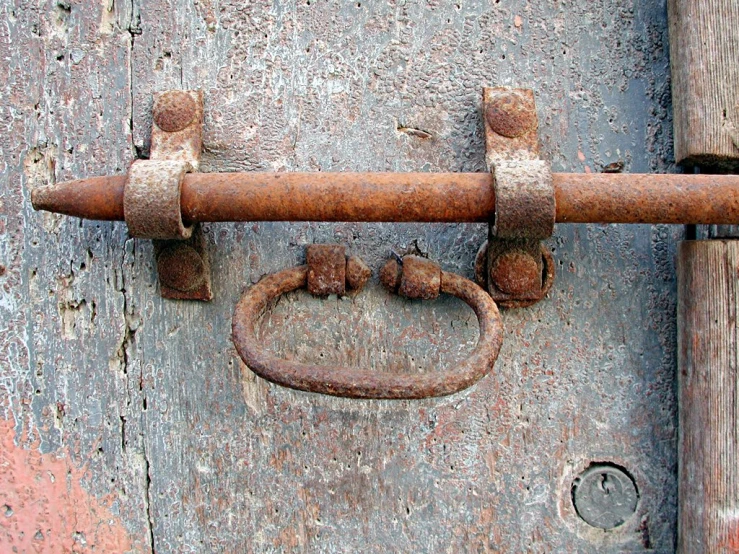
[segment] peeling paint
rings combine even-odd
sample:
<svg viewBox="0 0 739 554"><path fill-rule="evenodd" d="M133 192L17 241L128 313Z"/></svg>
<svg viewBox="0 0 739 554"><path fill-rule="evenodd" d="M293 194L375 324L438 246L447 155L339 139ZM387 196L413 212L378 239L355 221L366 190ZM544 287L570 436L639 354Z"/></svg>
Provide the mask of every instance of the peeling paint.
<svg viewBox="0 0 739 554"><path fill-rule="evenodd" d="M329 552L445 551L672 552L675 537L674 246L681 233L670 227L558 226L548 245L560 270L549 297L536 307L505 313L506 339L496 369L472 390L433 402L358 402L287 391L259 380L242 367L228 337L232 310L243 289L261 276L301 263L305 244L340 241L378 270L389 251L421 250L448 270L472 277L475 253L487 234L485 225L242 223L204 226L213 261L216 301L207 307L161 300L158 293L151 244L127 238L125 225L45 218L31 211L28 191L43 182L125 172L133 157L148 155L152 92L169 88L203 88L206 100L204 171L296 170L313 171L483 171L485 154L480 106L481 86L522 85L536 90L542 155L558 171L584 171L622 161L625 172L672 171L670 94L664 2L584 0L566 2L298 1L247 3L234 0L101 0L89 6L79 0L45 3L12 0L0 3L0 158L0 288L0 410L28 432L17 440L58 473L73 468L75 503L82 507L83 491L119 518L109 529L125 529L135 549L171 552L299 550ZM478 337L473 313L450 298L423 304L389 298L375 281L356 299L314 301L305 294L285 295L263 318L264 346L287 357L401 372L423 372L464 357ZM600 539L566 510L573 470L593 459L614 460L636 473L643 496L634 525ZM65 288L58 282L72 267L76 279ZM23 527L32 542L39 528Z"/></svg>

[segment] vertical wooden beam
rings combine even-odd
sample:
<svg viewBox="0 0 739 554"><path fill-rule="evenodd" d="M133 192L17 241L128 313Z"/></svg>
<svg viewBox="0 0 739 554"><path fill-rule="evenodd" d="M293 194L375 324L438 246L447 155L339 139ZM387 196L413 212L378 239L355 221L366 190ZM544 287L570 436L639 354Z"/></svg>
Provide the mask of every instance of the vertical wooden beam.
<svg viewBox="0 0 739 554"><path fill-rule="evenodd" d="M678 551L693 554L708 552L739 552L739 444L737 427L739 423L739 363L737 314L739 307L739 241L715 240L711 241L686 241L680 245L678 262L679 428L678 482L679 486Z"/></svg>
<svg viewBox="0 0 739 554"><path fill-rule="evenodd" d="M739 62L739 3L735 0L669 0L668 7L675 141L675 158L678 163L699 164L725 167L730 169L739 167Z"/></svg>

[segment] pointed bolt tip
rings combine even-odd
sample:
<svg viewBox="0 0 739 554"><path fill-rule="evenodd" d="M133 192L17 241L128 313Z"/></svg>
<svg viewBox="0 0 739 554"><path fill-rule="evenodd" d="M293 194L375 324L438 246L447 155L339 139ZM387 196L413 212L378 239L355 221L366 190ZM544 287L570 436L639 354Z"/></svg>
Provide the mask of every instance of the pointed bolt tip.
<svg viewBox="0 0 739 554"><path fill-rule="evenodd" d="M54 185L49 185L41 187L31 190L31 202L33 209L37 211L42 210L48 210L49 206L48 193L47 189L51 188Z"/></svg>
<svg viewBox="0 0 739 554"><path fill-rule="evenodd" d="M69 191L68 185L73 185L74 182L60 182L60 183L45 185L32 189L31 194L31 202L34 210L57 211L60 204Z"/></svg>
<svg viewBox="0 0 739 554"><path fill-rule="evenodd" d="M61 182L36 188L31 191L31 202L34 210L43 210L83 218L101 220L124 220L123 205L123 199L126 180L126 175L121 176L99 177Z"/></svg>

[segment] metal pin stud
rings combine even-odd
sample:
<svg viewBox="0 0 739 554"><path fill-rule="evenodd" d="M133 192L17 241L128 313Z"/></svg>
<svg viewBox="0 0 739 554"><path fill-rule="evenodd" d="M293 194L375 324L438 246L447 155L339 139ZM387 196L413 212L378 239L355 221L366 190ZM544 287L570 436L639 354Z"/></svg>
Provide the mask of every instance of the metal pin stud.
<svg viewBox="0 0 739 554"><path fill-rule="evenodd" d="M622 525L635 513L639 498L639 494L635 481L626 471L612 464L593 464L575 479L572 486L572 498L578 516L591 526L603 529L611 529Z"/></svg>

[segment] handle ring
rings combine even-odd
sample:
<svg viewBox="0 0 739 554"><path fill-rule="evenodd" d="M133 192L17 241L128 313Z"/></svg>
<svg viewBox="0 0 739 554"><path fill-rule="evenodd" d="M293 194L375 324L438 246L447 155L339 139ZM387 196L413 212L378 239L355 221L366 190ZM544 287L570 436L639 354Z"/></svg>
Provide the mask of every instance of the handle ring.
<svg viewBox="0 0 739 554"><path fill-rule="evenodd" d="M369 399L417 399L449 395L471 386L491 371L499 352L503 338L503 327L501 317L495 303L487 293L475 283L456 274L441 271L441 291L461 299L473 309L479 322L480 338L472 353L454 369L418 375L394 374L343 367L318 365L277 358L264 350L256 336L256 322L271 301L283 294L307 286L308 266L299 266L266 276L242 295L233 315L232 339L241 358L252 371L264 379L283 386L299 390L336 396Z"/></svg>

